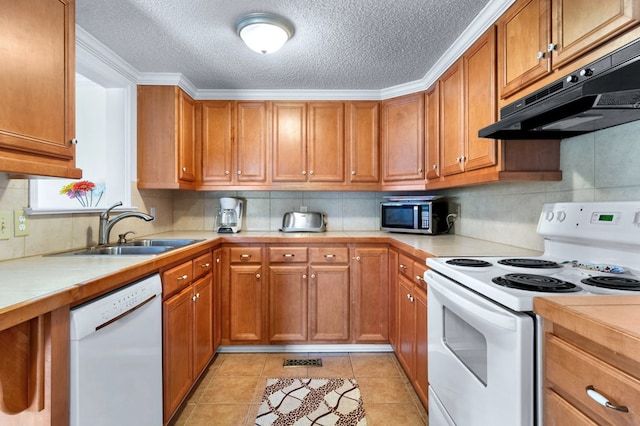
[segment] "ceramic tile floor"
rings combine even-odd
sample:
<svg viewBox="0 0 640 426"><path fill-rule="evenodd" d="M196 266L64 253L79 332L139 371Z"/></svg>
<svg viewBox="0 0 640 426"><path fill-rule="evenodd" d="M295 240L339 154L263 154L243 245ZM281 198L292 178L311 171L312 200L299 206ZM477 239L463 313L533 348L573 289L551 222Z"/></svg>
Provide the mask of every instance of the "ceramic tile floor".
<svg viewBox="0 0 640 426"><path fill-rule="evenodd" d="M240 354L218 354L205 373L199 383L172 422L172 426L184 425L189 426L210 425L238 426L253 425L267 378L276 377L356 377L360 388L368 425L373 426L404 425L408 426L429 424L427 414L393 353L267 353L253 354L244 353ZM289 359L312 358L322 358L323 367L282 367L284 358Z"/></svg>

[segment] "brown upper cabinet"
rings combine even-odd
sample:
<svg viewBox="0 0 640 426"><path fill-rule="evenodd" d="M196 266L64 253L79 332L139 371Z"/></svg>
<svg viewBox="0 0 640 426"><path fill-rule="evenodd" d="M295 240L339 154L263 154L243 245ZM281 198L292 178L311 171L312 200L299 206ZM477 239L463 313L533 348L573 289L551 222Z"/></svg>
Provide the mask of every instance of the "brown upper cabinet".
<svg viewBox="0 0 640 426"><path fill-rule="evenodd" d="M387 184L394 185L408 183L424 183L425 177L424 166L425 162L424 147L424 94L421 92L382 101L381 137L382 151L383 186Z"/></svg>
<svg viewBox="0 0 640 426"><path fill-rule="evenodd" d="M138 86L138 188L171 189L194 189L196 172L195 148L199 130L197 123L199 119L199 104L194 101L178 87L172 86Z"/></svg>
<svg viewBox="0 0 640 426"><path fill-rule="evenodd" d="M199 187L203 189L216 185L264 185L267 181L268 126L267 119L267 102L259 101L202 101L202 142L201 147L197 152L201 157L201 175L199 181Z"/></svg>
<svg viewBox="0 0 640 426"><path fill-rule="evenodd" d="M3 2L2 9L3 18L0 27L0 67L2 74L0 89L3 98L0 107L0 171L23 175L31 175L70 178L81 178L82 172L75 164L75 2L71 0L52 0L40 1L24 0L15 2Z"/></svg>
<svg viewBox="0 0 640 426"><path fill-rule="evenodd" d="M504 99L548 75L554 70L569 63L637 24L640 16L640 6L637 1L606 0L598 1L597 6L588 0L517 0L498 21L498 68L500 98Z"/></svg>
<svg viewBox="0 0 640 426"><path fill-rule="evenodd" d="M310 182L325 183L329 182L344 183L345 179L344 109L344 102L272 102L272 183L295 183Z"/></svg>
<svg viewBox="0 0 640 426"><path fill-rule="evenodd" d="M440 114L439 110L440 82L436 81L433 86L428 89L425 93L425 135L427 172L426 176L428 180L438 179L441 175L440 140L440 124L439 120Z"/></svg>
<svg viewBox="0 0 640 426"><path fill-rule="evenodd" d="M380 184L380 143L379 139L380 113L380 101L351 101L346 104L346 114L347 144L349 148L349 183L354 185L373 184Z"/></svg>

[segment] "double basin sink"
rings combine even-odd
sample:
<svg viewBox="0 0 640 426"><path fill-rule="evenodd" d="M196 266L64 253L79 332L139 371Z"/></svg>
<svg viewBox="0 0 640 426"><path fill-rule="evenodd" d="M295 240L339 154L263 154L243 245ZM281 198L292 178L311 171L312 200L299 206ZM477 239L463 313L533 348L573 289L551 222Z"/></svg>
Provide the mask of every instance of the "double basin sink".
<svg viewBox="0 0 640 426"><path fill-rule="evenodd" d="M86 255L106 255L111 256L134 255L153 255L163 253L175 249L187 246L204 240L198 239L139 239L120 244L114 244L74 250L56 254L54 255L61 256Z"/></svg>

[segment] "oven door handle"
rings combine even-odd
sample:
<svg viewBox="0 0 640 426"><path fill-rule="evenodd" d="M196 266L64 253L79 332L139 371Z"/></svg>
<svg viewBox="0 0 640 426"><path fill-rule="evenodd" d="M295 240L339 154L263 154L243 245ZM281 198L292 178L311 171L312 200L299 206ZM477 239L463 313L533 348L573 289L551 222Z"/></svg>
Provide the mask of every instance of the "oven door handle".
<svg viewBox="0 0 640 426"><path fill-rule="evenodd" d="M517 330L517 321L511 316L501 313L498 309L495 304L487 301L478 296L462 294L449 289L439 281L433 274L429 274L430 279L428 282L430 293L436 293L438 297L444 300L447 307L459 315L463 315L472 317L476 320L494 327L499 327L506 330L513 331ZM454 308L459 307L459 309Z"/></svg>

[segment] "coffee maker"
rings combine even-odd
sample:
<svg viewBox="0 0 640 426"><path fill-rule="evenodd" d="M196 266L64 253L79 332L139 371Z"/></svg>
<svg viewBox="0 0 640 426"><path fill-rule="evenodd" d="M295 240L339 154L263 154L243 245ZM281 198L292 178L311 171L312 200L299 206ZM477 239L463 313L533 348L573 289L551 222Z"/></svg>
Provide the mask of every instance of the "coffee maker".
<svg viewBox="0 0 640 426"><path fill-rule="evenodd" d="M236 233L241 230L243 210L243 201L236 198L224 197L220 199L220 208L217 213L215 224L216 231L219 233Z"/></svg>

